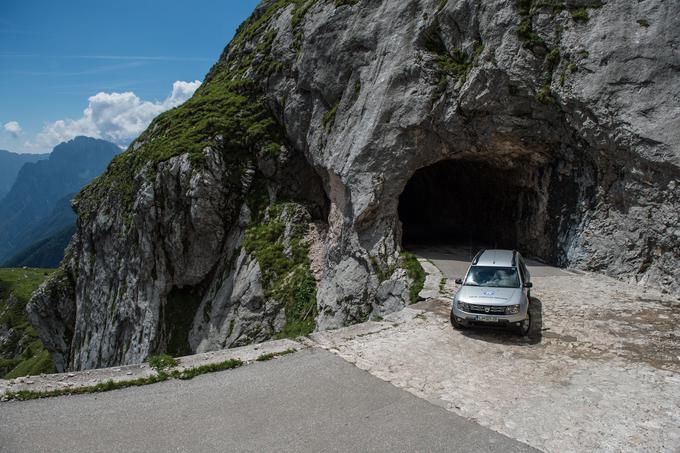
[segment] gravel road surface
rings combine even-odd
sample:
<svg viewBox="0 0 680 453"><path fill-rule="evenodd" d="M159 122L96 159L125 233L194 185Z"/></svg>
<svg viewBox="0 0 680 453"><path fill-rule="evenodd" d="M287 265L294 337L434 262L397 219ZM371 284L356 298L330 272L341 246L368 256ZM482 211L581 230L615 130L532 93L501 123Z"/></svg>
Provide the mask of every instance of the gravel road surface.
<svg viewBox="0 0 680 453"><path fill-rule="evenodd" d="M452 282L466 271L472 252L445 247L415 250L424 266L442 271L435 280L442 280L431 292L440 295L366 325L312 334L316 342L370 373L420 397L489 428L548 452L619 451L680 452L680 300L651 289L624 283L602 275L558 269L532 262L529 266L534 284L532 295L541 308L541 336L529 340L504 329L479 328L457 331L452 328L449 319L451 299L457 286Z"/></svg>

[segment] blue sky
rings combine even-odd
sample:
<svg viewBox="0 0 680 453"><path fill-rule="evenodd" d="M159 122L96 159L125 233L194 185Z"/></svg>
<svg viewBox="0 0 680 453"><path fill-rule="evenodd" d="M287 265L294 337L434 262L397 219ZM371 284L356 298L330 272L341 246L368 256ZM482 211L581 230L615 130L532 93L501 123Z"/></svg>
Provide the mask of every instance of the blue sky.
<svg viewBox="0 0 680 453"><path fill-rule="evenodd" d="M238 25L250 15L259 0L185 1L170 0L162 1L131 0L107 1L4 1L0 1L0 148L18 152L48 152L55 143L76 133L100 136L123 145L154 115L188 98L232 37Z"/></svg>

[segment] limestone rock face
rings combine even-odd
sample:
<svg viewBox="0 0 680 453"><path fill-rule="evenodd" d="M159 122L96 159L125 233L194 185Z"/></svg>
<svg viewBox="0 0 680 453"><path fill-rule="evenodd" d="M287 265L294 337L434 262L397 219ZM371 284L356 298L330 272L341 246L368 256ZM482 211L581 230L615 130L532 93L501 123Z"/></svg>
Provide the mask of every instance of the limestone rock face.
<svg viewBox="0 0 680 453"><path fill-rule="evenodd" d="M680 136L679 29L680 2L661 1L556 2L555 8L532 0L412 0L364 0L341 6L330 0L262 2L228 47L193 100L151 125L121 158L136 168L126 196L116 194L115 166L78 200L79 226L62 268L74 284L71 294L57 294L48 287L31 302L31 318L44 342L67 368L78 369L142 361L151 353L205 351L318 329L335 328L399 309L408 303L411 278L399 267L403 237L423 237L423 226L448 232L477 232L479 240L511 246L553 263L602 272L628 281L654 285L677 294L680 290ZM266 114L253 108L253 122L269 114L272 121L223 133L225 121L242 117L228 107L249 96L266 107ZM173 128L189 129L198 123L212 133L205 138L168 143ZM204 122L182 123L198 111L212 114L215 104L227 106Z"/></svg>

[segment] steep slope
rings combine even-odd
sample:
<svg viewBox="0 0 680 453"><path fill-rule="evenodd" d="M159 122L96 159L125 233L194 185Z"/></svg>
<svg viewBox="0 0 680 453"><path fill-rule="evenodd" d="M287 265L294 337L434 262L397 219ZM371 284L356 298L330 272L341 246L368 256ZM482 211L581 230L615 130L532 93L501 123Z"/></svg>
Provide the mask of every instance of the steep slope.
<svg viewBox="0 0 680 453"><path fill-rule="evenodd" d="M70 141L56 146L48 159L24 165L17 176L16 180L8 194L0 202L0 263L37 241L42 240L72 224L73 217L68 207L68 200L63 199L68 195L75 193L101 173L112 159L121 150L115 145L107 141L83 137L78 137ZM36 237L25 234L35 228L47 231L47 235ZM55 207L59 212L55 218Z"/></svg>
<svg viewBox="0 0 680 453"><path fill-rule="evenodd" d="M2 199L10 190L15 181L21 167L26 163L36 162L43 159L47 158L47 154L20 154L14 153L4 150L0 150L0 199Z"/></svg>
<svg viewBox="0 0 680 453"><path fill-rule="evenodd" d="M631 281L657 285L668 291L680 291L678 213L680 209L680 131L674 124L680 87L674 82L680 57L674 52L680 37L673 20L680 12L678 3L655 0L635 3L619 0L604 2L433 0L396 1L269 0L262 3L242 26L191 101L158 117L102 177L82 191L77 203L78 227L60 271L36 293L27 310L58 367L78 369L140 361L153 352L201 351L346 325L398 309L409 303L410 278L402 256L402 226L414 231L413 211L427 208L426 216L452 226L450 241L481 227L485 235L553 263L600 271Z"/></svg>
<svg viewBox="0 0 680 453"><path fill-rule="evenodd" d="M51 271L38 269L0 269L0 378L12 378L22 376L54 372L54 367L49 353L43 346L35 331L26 318L25 307L32 293L46 278Z"/></svg>

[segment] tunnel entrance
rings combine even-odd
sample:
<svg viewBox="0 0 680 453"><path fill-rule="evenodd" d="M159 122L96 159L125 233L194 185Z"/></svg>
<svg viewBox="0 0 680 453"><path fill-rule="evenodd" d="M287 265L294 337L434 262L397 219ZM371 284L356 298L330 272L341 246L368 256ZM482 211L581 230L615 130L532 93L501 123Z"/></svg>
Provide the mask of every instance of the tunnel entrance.
<svg viewBox="0 0 680 453"><path fill-rule="evenodd" d="M418 170L407 184L400 197L398 211L402 226L402 244L406 247L439 244L505 248L515 249L538 256L547 255L546 220L547 199L544 178L545 171L535 166L515 165L511 168L490 162L466 160L446 160Z"/></svg>

